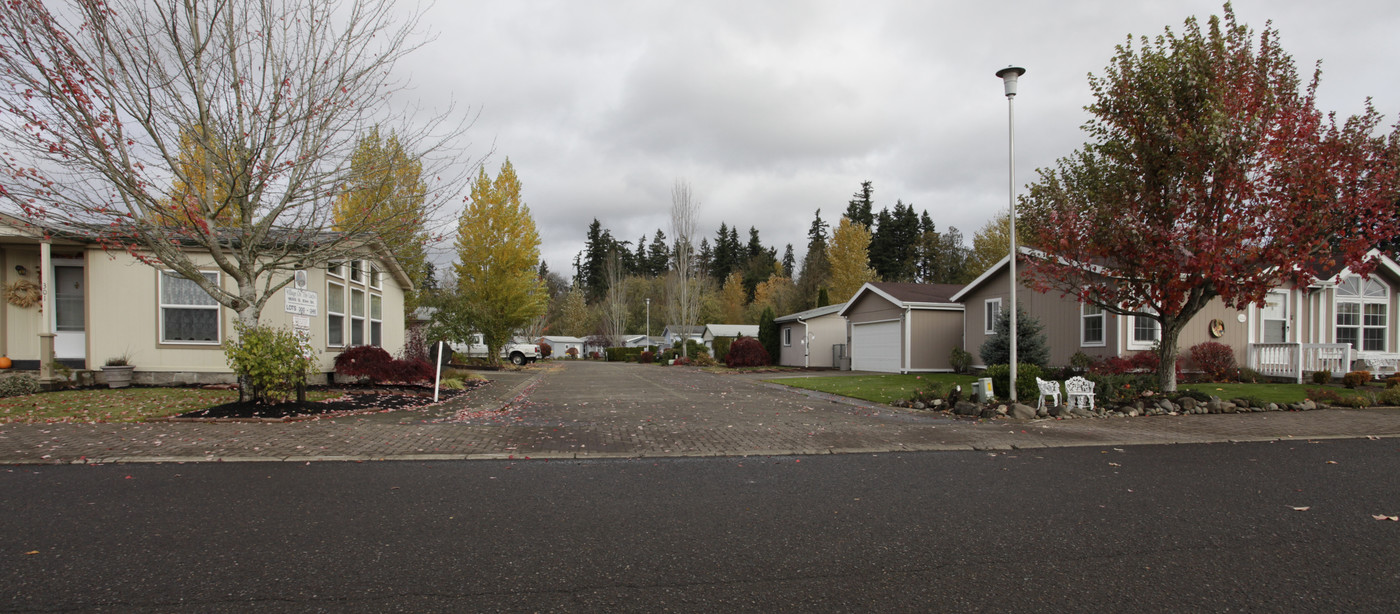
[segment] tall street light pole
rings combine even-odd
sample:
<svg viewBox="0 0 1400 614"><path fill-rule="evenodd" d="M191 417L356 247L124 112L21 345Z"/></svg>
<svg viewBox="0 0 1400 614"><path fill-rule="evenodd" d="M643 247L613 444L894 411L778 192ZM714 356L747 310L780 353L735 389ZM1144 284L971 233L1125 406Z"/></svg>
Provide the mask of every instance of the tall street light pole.
<svg viewBox="0 0 1400 614"><path fill-rule="evenodd" d="M649 308L651 300L648 296L645 300L646 306L646 328L645 333L647 338L644 343L644 346L649 347L650 345L650 336L649 313Z"/></svg>
<svg viewBox="0 0 1400 614"><path fill-rule="evenodd" d="M1009 376L1010 399L1012 403L1017 402L1017 371L1018 367L1017 346L1017 326L1018 314L1017 291L1018 282L1017 273L1016 197L1015 170L1014 98L1017 93L1017 78L1025 73L1025 68L1009 66L995 73L1004 81L1005 95L1008 101L1009 153L1009 200L1010 206L1009 229L1010 257L1009 262L1010 286L1009 329Z"/></svg>

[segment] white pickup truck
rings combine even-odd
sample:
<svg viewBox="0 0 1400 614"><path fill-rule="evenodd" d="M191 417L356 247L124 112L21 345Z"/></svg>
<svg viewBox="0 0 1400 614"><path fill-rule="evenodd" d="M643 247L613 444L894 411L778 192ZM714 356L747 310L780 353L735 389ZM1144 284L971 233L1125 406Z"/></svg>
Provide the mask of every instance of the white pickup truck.
<svg viewBox="0 0 1400 614"><path fill-rule="evenodd" d="M507 343L500 349L499 356L503 360L509 360L512 364L519 365L535 362L541 358L541 352L538 345L526 343ZM454 352L472 358L487 358L488 349L480 333L474 333L464 342L455 342L451 344Z"/></svg>

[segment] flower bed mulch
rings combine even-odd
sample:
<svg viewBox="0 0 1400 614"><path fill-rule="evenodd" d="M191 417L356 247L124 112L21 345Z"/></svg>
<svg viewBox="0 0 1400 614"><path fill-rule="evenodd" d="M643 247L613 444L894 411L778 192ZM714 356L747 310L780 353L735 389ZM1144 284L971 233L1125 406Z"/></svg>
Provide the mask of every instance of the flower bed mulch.
<svg viewBox="0 0 1400 614"><path fill-rule="evenodd" d="M178 421L292 421L371 412L382 412L411 409L433 404L432 388L420 386L375 386L350 388L338 387L329 390L344 392L341 396L317 402L292 402L270 405L248 402L233 402L176 415L168 419ZM483 385L485 381L476 380L465 382L466 388L459 390L440 389L439 402L446 401Z"/></svg>

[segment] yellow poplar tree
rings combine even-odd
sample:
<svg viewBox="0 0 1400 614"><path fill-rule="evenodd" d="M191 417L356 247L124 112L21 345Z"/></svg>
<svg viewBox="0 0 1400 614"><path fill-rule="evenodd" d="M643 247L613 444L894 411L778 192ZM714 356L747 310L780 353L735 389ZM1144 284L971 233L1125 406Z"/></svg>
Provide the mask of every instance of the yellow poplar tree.
<svg viewBox="0 0 1400 614"><path fill-rule="evenodd" d="M471 187L469 200L460 219L456 244L458 259L456 266L458 302L455 308L461 312L448 316L469 321L472 329L481 333L489 350L488 359L495 363L499 350L515 332L545 311L548 293L537 273L540 239L528 207L520 200L521 185L508 158L493 181L481 168Z"/></svg>
<svg viewBox="0 0 1400 614"><path fill-rule="evenodd" d="M872 233L862 224L856 223L843 216L828 246L828 258L830 265L830 276L831 284L830 297L833 303L848 301L863 284L879 280L879 275L868 264L868 251Z"/></svg>
<svg viewBox="0 0 1400 614"><path fill-rule="evenodd" d="M426 214L424 210L427 187L421 177L422 167L421 161L406 151L395 133L383 139L377 126L360 139L351 158L350 180L335 201L333 212L336 230L342 230L349 227L374 228L397 261L414 283L414 291L405 293L405 316L411 315L421 302L420 289L427 273L426 244L429 236L424 226Z"/></svg>
<svg viewBox="0 0 1400 614"><path fill-rule="evenodd" d="M737 324L742 323L746 301L746 290L743 285L743 275L736 271L728 275L721 289L721 305L726 323Z"/></svg>
<svg viewBox="0 0 1400 614"><path fill-rule="evenodd" d="M168 199L164 201L165 207L148 211L147 215L157 223L169 227L202 227L212 224L218 226L232 225L239 210L238 203L244 201L247 194L240 194L237 199L230 197L230 188L236 183L230 180L229 168L236 166L228 157L234 153L196 129L184 128L180 130L179 147ZM246 189L246 182L238 182L238 186Z"/></svg>

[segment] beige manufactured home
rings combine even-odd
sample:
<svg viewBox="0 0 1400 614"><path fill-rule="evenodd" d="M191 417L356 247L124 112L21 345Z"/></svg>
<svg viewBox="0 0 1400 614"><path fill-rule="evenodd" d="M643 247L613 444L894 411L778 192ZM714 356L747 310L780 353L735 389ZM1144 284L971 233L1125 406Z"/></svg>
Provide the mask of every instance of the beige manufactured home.
<svg viewBox="0 0 1400 614"><path fill-rule="evenodd" d="M845 352L848 346L846 319L839 314L846 304L825 306L779 317L774 320L779 328L779 339L780 354L777 358L779 365L809 368L841 368L850 366L841 362L847 357Z"/></svg>
<svg viewBox="0 0 1400 614"><path fill-rule="evenodd" d="M55 233L9 216L0 216L0 282L6 289L6 304L0 311L0 347L18 369L38 370L51 338L53 359L74 369L99 370L108 359L125 355L134 366L137 383L233 381L221 345L234 336L235 312L218 304L194 283L160 267L147 265L126 252L109 252L77 235ZM272 297L259 317L262 324L307 331L322 372L333 371L333 361L340 352L353 345L378 345L396 354L404 346L404 293L412 284L393 258L380 250L361 259L285 273L295 281ZM213 282L233 290L233 283L209 260L201 272Z"/></svg>

